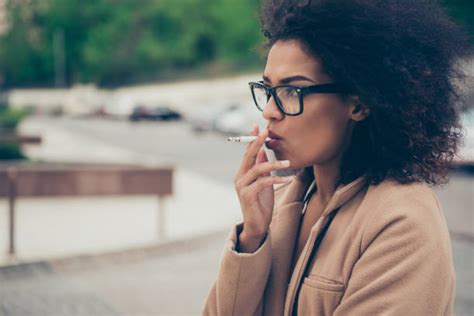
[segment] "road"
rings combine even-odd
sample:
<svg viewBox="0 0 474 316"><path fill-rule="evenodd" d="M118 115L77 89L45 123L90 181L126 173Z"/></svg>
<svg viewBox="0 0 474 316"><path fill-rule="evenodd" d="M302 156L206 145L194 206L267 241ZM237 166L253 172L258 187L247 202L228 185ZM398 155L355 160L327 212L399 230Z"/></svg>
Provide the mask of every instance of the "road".
<svg viewBox="0 0 474 316"><path fill-rule="evenodd" d="M159 161L178 165L210 177L219 181L226 185L232 185L234 175L238 168L246 145L226 141L227 136L215 133L194 133L190 125L186 121L174 122L131 122L125 121L92 119L94 120L65 119L53 121L59 126L64 128L112 145L123 147L141 154L147 157L154 157Z"/></svg>

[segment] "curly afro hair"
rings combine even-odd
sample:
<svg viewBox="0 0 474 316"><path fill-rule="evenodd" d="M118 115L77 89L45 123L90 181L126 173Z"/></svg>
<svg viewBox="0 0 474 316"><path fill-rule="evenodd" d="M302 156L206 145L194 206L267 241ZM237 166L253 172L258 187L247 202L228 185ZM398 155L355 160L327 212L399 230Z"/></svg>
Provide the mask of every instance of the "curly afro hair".
<svg viewBox="0 0 474 316"><path fill-rule="evenodd" d="M342 160L339 183L347 183L364 173L371 184L377 184L386 179L393 179L403 183L422 181L435 186L449 182L449 168L462 140L463 129L460 123L460 112L466 108L462 91L469 77L460 64L474 56L468 33L459 25L454 23L437 2L424 0L323 0L317 1L263 0L260 16L264 35L267 39L266 48L270 48L276 41L292 39L300 42L306 51L322 61L323 71L335 81L351 87L361 102L370 109L370 115L355 127L351 143Z"/></svg>

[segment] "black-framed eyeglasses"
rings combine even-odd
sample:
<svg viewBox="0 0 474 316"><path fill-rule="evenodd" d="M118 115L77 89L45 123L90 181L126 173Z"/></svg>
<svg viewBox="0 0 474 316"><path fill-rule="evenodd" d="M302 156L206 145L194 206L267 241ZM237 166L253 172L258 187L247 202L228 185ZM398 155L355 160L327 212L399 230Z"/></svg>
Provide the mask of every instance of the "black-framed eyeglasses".
<svg viewBox="0 0 474 316"><path fill-rule="evenodd" d="M277 106L281 112L287 115L295 116L303 113L303 98L305 94L324 93L346 93L350 92L346 86L336 83L330 83L301 87L284 84L272 87L265 85L262 81L257 82L249 82L251 93L256 106L259 110L263 112L266 105L272 95Z"/></svg>

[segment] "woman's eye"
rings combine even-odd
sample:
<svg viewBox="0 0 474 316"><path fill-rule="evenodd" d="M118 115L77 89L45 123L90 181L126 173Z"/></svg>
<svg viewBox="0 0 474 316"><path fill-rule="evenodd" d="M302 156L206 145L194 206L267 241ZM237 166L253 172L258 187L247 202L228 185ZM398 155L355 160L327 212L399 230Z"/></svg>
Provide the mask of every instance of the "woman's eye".
<svg viewBox="0 0 474 316"><path fill-rule="evenodd" d="M286 87L285 89L284 87L283 93L285 97L297 97L297 93L296 89L290 87Z"/></svg>

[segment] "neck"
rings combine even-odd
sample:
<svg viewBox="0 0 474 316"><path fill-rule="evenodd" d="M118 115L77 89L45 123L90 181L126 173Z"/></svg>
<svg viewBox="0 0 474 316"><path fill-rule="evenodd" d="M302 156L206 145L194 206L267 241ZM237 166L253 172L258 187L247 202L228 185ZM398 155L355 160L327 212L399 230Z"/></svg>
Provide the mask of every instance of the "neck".
<svg viewBox="0 0 474 316"><path fill-rule="evenodd" d="M333 195L336 190L338 184L337 182L340 175L342 159L345 152L350 145L350 141L351 137L346 137L343 145L339 153L334 156L330 159L322 164L313 165L313 172L316 186L317 190L315 195L321 202L327 203ZM353 125L351 120L351 123L346 126L348 130L348 135L352 135Z"/></svg>
<svg viewBox="0 0 474 316"><path fill-rule="evenodd" d="M335 162L327 165L313 165L313 171L314 175L315 183L317 190L314 197L316 197L325 203L327 203L333 195L336 190L337 186L337 180L339 176L340 171L339 164Z"/></svg>

